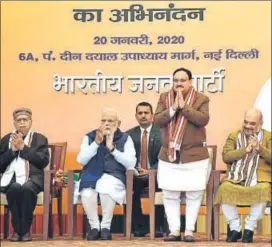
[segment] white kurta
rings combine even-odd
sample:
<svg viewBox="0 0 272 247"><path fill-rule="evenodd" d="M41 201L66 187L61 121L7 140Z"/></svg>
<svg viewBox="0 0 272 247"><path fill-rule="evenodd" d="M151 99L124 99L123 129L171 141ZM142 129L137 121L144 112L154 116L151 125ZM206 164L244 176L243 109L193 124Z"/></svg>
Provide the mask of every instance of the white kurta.
<svg viewBox="0 0 272 247"><path fill-rule="evenodd" d="M205 190L207 182L208 182L211 169L211 165L208 159L198 161L186 163L175 164L159 160L158 167L158 187L164 190L177 191L196 191Z"/></svg>
<svg viewBox="0 0 272 247"><path fill-rule="evenodd" d="M99 193L106 194L110 195L117 203L122 204L125 199L126 190L125 192L125 186L122 181L111 175L107 174L103 174L101 178L97 182L95 190ZM124 153L116 149L112 152L112 154L116 160L120 163L127 169L134 169L136 162L136 153L133 142L130 136L128 136L127 140L124 146ZM88 136L84 136L77 159L78 163L82 164L83 166L86 165L93 156L96 155L99 145L95 141L89 144Z"/></svg>
<svg viewBox="0 0 272 247"><path fill-rule="evenodd" d="M5 187L9 185L15 173L16 181L18 184L23 185L28 179L29 174L26 174L26 166L27 164L29 170L29 165L28 161L20 157L20 155L18 155L15 159L14 158L3 174L1 178L0 186L3 187ZM24 139L24 143L25 145L29 145L31 143L29 143L32 137L34 131L30 130ZM10 136L9 145L10 150L11 148L11 139L12 137ZM14 133L17 131L15 130L12 132Z"/></svg>
<svg viewBox="0 0 272 247"><path fill-rule="evenodd" d="M99 193L104 194L110 195L112 199L118 203L120 205L124 203L126 193L125 186L122 181L115 177L111 175L107 174L103 174L102 176L97 182L95 190L96 191Z"/></svg>

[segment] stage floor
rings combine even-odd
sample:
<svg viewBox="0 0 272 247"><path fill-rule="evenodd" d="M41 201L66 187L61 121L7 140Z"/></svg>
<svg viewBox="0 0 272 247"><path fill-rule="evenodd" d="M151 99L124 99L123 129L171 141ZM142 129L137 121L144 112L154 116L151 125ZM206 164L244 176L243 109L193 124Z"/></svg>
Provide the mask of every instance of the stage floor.
<svg viewBox="0 0 272 247"><path fill-rule="evenodd" d="M245 244L241 242L227 244L225 241L226 236L224 235L221 236L221 240L219 242L209 241L205 241L205 235L196 234L196 243L175 242L164 242L163 238L159 238L154 241L150 241L148 237L142 238L134 238L133 236L131 241L125 240L121 234L113 234L113 241L87 241L77 236L74 240L66 240L66 237L55 237L54 240L44 241L41 240L41 236L33 236L33 242L18 242L14 243L6 240L1 240L1 246L7 246L11 247L15 246L26 247L46 247L44 246L51 247L55 246L62 247L62 246L69 247L92 246L115 247L120 247L118 246L127 247L148 247L167 246L176 247L195 246L199 247L214 246L226 246L241 247L245 246L258 247L271 247L271 236L266 236L254 235L254 244Z"/></svg>

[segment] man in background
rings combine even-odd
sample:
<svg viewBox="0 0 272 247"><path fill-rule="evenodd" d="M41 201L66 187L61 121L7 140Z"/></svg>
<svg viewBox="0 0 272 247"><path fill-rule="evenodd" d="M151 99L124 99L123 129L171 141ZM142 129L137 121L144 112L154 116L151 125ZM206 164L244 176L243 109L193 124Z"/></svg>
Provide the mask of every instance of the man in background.
<svg viewBox="0 0 272 247"><path fill-rule="evenodd" d="M148 174L150 169L157 169L158 165L158 156L161 146L161 140L160 129L153 125L153 110L151 104L147 102L140 102L136 107L136 112L135 116L137 121L140 124L126 132L131 136L133 141L136 152L137 161L136 168L139 174L139 175L134 177L133 188L133 203L132 220L132 224L134 228L134 237L144 237L148 233L148 229L144 229L144 217L142 213L141 204L141 197L140 199L141 192L149 187L149 178ZM162 205L157 205L155 208L155 237L163 237L164 209ZM156 191L159 191L157 184L157 179L156 182Z"/></svg>

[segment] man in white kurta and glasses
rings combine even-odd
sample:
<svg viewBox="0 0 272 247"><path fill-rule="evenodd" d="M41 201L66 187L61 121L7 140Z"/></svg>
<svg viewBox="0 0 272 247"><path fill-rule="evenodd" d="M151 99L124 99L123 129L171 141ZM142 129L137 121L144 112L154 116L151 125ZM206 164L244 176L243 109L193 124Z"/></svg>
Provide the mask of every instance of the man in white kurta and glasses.
<svg viewBox="0 0 272 247"><path fill-rule="evenodd" d="M125 195L126 169L134 169L136 162L136 154L132 140L130 136L119 129L121 121L118 112L114 109L107 109L102 112L101 124L98 128L86 134L83 139L77 159L78 162L84 166L81 175L79 189L84 210L85 211L91 227L87 236L87 240L112 240L110 230L113 213L116 202L122 205ZM98 194L99 194L102 210L102 223L99 222L98 213Z"/></svg>

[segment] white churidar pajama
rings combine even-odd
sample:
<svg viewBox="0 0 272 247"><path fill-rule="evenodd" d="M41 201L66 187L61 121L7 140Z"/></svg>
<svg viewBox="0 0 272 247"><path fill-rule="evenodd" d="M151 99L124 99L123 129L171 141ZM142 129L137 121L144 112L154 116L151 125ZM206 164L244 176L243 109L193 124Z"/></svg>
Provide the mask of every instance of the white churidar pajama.
<svg viewBox="0 0 272 247"><path fill-rule="evenodd" d="M111 223L116 202L120 204L124 203L125 197L125 186L122 181L111 175L104 173L100 179L97 182L95 190L91 188L86 188L81 191L81 199L83 207L89 221L91 228L103 229L104 228L110 229ZM112 154L116 160L120 163L127 169L134 169L136 162L136 154L133 142L129 135L124 147L124 152L120 152L119 150L115 149ZM88 136L84 136L77 159L79 164L86 165L93 156L96 155L99 146L94 140L89 146L89 141ZM97 203L98 193L100 198L102 209L102 220L101 225L98 218L98 208Z"/></svg>
<svg viewBox="0 0 272 247"><path fill-rule="evenodd" d="M262 219L265 211L267 202L261 202L263 203L258 203L251 205L249 215L246 217L245 222L245 229L247 229L253 231L256 229L258 220ZM241 230L241 225L240 218L237 212L237 208L236 205L224 204L222 204L222 207L223 213L229 225L231 231L234 230L240 232Z"/></svg>

